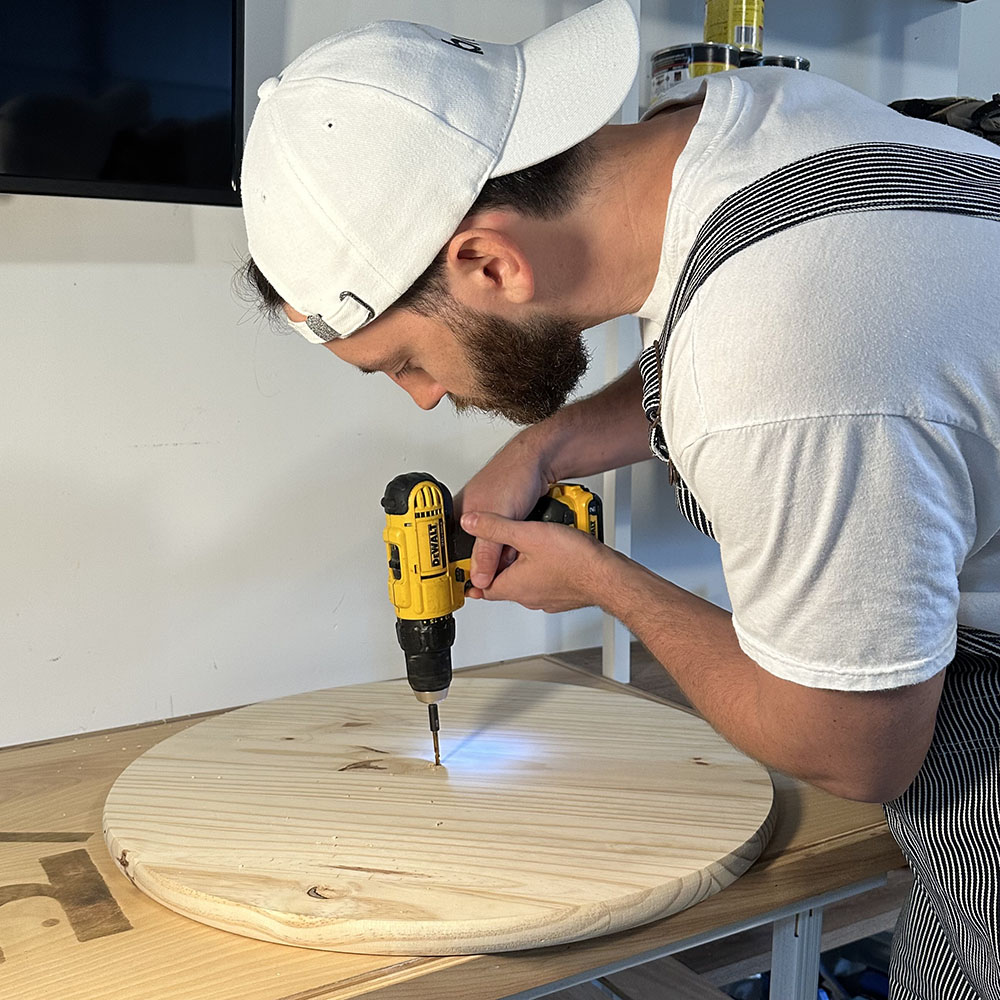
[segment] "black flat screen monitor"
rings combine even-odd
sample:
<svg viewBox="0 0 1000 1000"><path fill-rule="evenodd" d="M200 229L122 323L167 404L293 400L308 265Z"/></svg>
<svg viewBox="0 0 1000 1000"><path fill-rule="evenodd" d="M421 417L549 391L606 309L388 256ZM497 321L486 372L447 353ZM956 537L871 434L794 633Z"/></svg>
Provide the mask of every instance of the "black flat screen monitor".
<svg viewBox="0 0 1000 1000"><path fill-rule="evenodd" d="M243 0L0 0L0 191L194 203L239 205L238 176L243 137Z"/></svg>

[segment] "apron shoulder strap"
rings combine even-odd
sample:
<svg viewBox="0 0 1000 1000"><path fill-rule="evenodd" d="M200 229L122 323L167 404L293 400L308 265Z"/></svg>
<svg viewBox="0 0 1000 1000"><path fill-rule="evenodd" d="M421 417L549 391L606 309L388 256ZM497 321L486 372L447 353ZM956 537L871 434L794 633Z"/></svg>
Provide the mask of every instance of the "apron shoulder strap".
<svg viewBox="0 0 1000 1000"><path fill-rule="evenodd" d="M833 148L780 167L728 196L716 207L698 230L675 287L659 340L642 351L638 363L643 380L642 406L650 425L650 450L669 465L680 511L700 530L714 538L711 524L673 467L660 421L662 372L671 333L700 287L713 272L735 254L761 240L798 225L830 215L872 211L907 210L953 213L1000 221L1000 157L892 143L862 143Z"/></svg>

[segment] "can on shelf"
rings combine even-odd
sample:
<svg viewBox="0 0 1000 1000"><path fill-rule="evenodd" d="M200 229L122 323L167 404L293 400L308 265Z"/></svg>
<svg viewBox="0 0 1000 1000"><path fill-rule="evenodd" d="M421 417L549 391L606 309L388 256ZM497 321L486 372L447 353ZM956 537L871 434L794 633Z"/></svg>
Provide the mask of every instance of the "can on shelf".
<svg viewBox="0 0 1000 1000"><path fill-rule="evenodd" d="M740 67L740 50L734 45L699 42L693 42L662 49L653 53L651 60L650 105L655 104L670 88L688 79Z"/></svg>
<svg viewBox="0 0 1000 1000"><path fill-rule="evenodd" d="M759 65L772 66L779 66L807 71L811 68L809 59L799 56L773 55L763 56Z"/></svg>
<svg viewBox="0 0 1000 1000"><path fill-rule="evenodd" d="M704 41L735 45L740 49L759 53L763 51L764 0L706 0L705 10Z"/></svg>

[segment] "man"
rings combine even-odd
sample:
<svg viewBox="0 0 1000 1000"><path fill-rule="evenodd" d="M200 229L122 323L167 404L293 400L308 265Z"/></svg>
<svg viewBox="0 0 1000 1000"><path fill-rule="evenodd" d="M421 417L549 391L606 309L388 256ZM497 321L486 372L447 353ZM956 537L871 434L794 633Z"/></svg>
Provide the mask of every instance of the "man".
<svg viewBox="0 0 1000 1000"><path fill-rule="evenodd" d="M1000 742L1000 295L989 271L1000 250L1000 150L958 130L909 119L812 73L757 68L690 81L637 126L604 126L631 86L638 57L636 27L626 0L606 0L516 46L494 45L423 26L387 22L327 39L264 85L244 156L243 195L251 256L246 274L270 309L352 366L389 375L425 409L448 397L529 424L466 485L462 525L477 537L470 596L556 611L596 604L620 619L663 663L706 719L746 753L841 796L881 802L917 877L893 946L894 998L1000 998ZM649 457L650 418L655 453L669 459L683 509L719 542L734 614L702 601L578 532L521 520L550 482L592 474ZM579 331L625 313L643 317L645 348L640 365L593 397L563 406L587 362Z"/></svg>

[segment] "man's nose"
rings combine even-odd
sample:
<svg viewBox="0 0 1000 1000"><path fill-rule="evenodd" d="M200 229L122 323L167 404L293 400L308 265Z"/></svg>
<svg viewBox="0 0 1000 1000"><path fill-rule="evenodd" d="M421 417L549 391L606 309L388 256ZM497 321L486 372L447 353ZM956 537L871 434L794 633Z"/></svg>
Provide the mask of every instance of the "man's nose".
<svg viewBox="0 0 1000 1000"><path fill-rule="evenodd" d="M423 410L429 410L434 408L446 394L446 390L430 376L423 373L418 375L413 375L408 378L404 387L416 404Z"/></svg>

